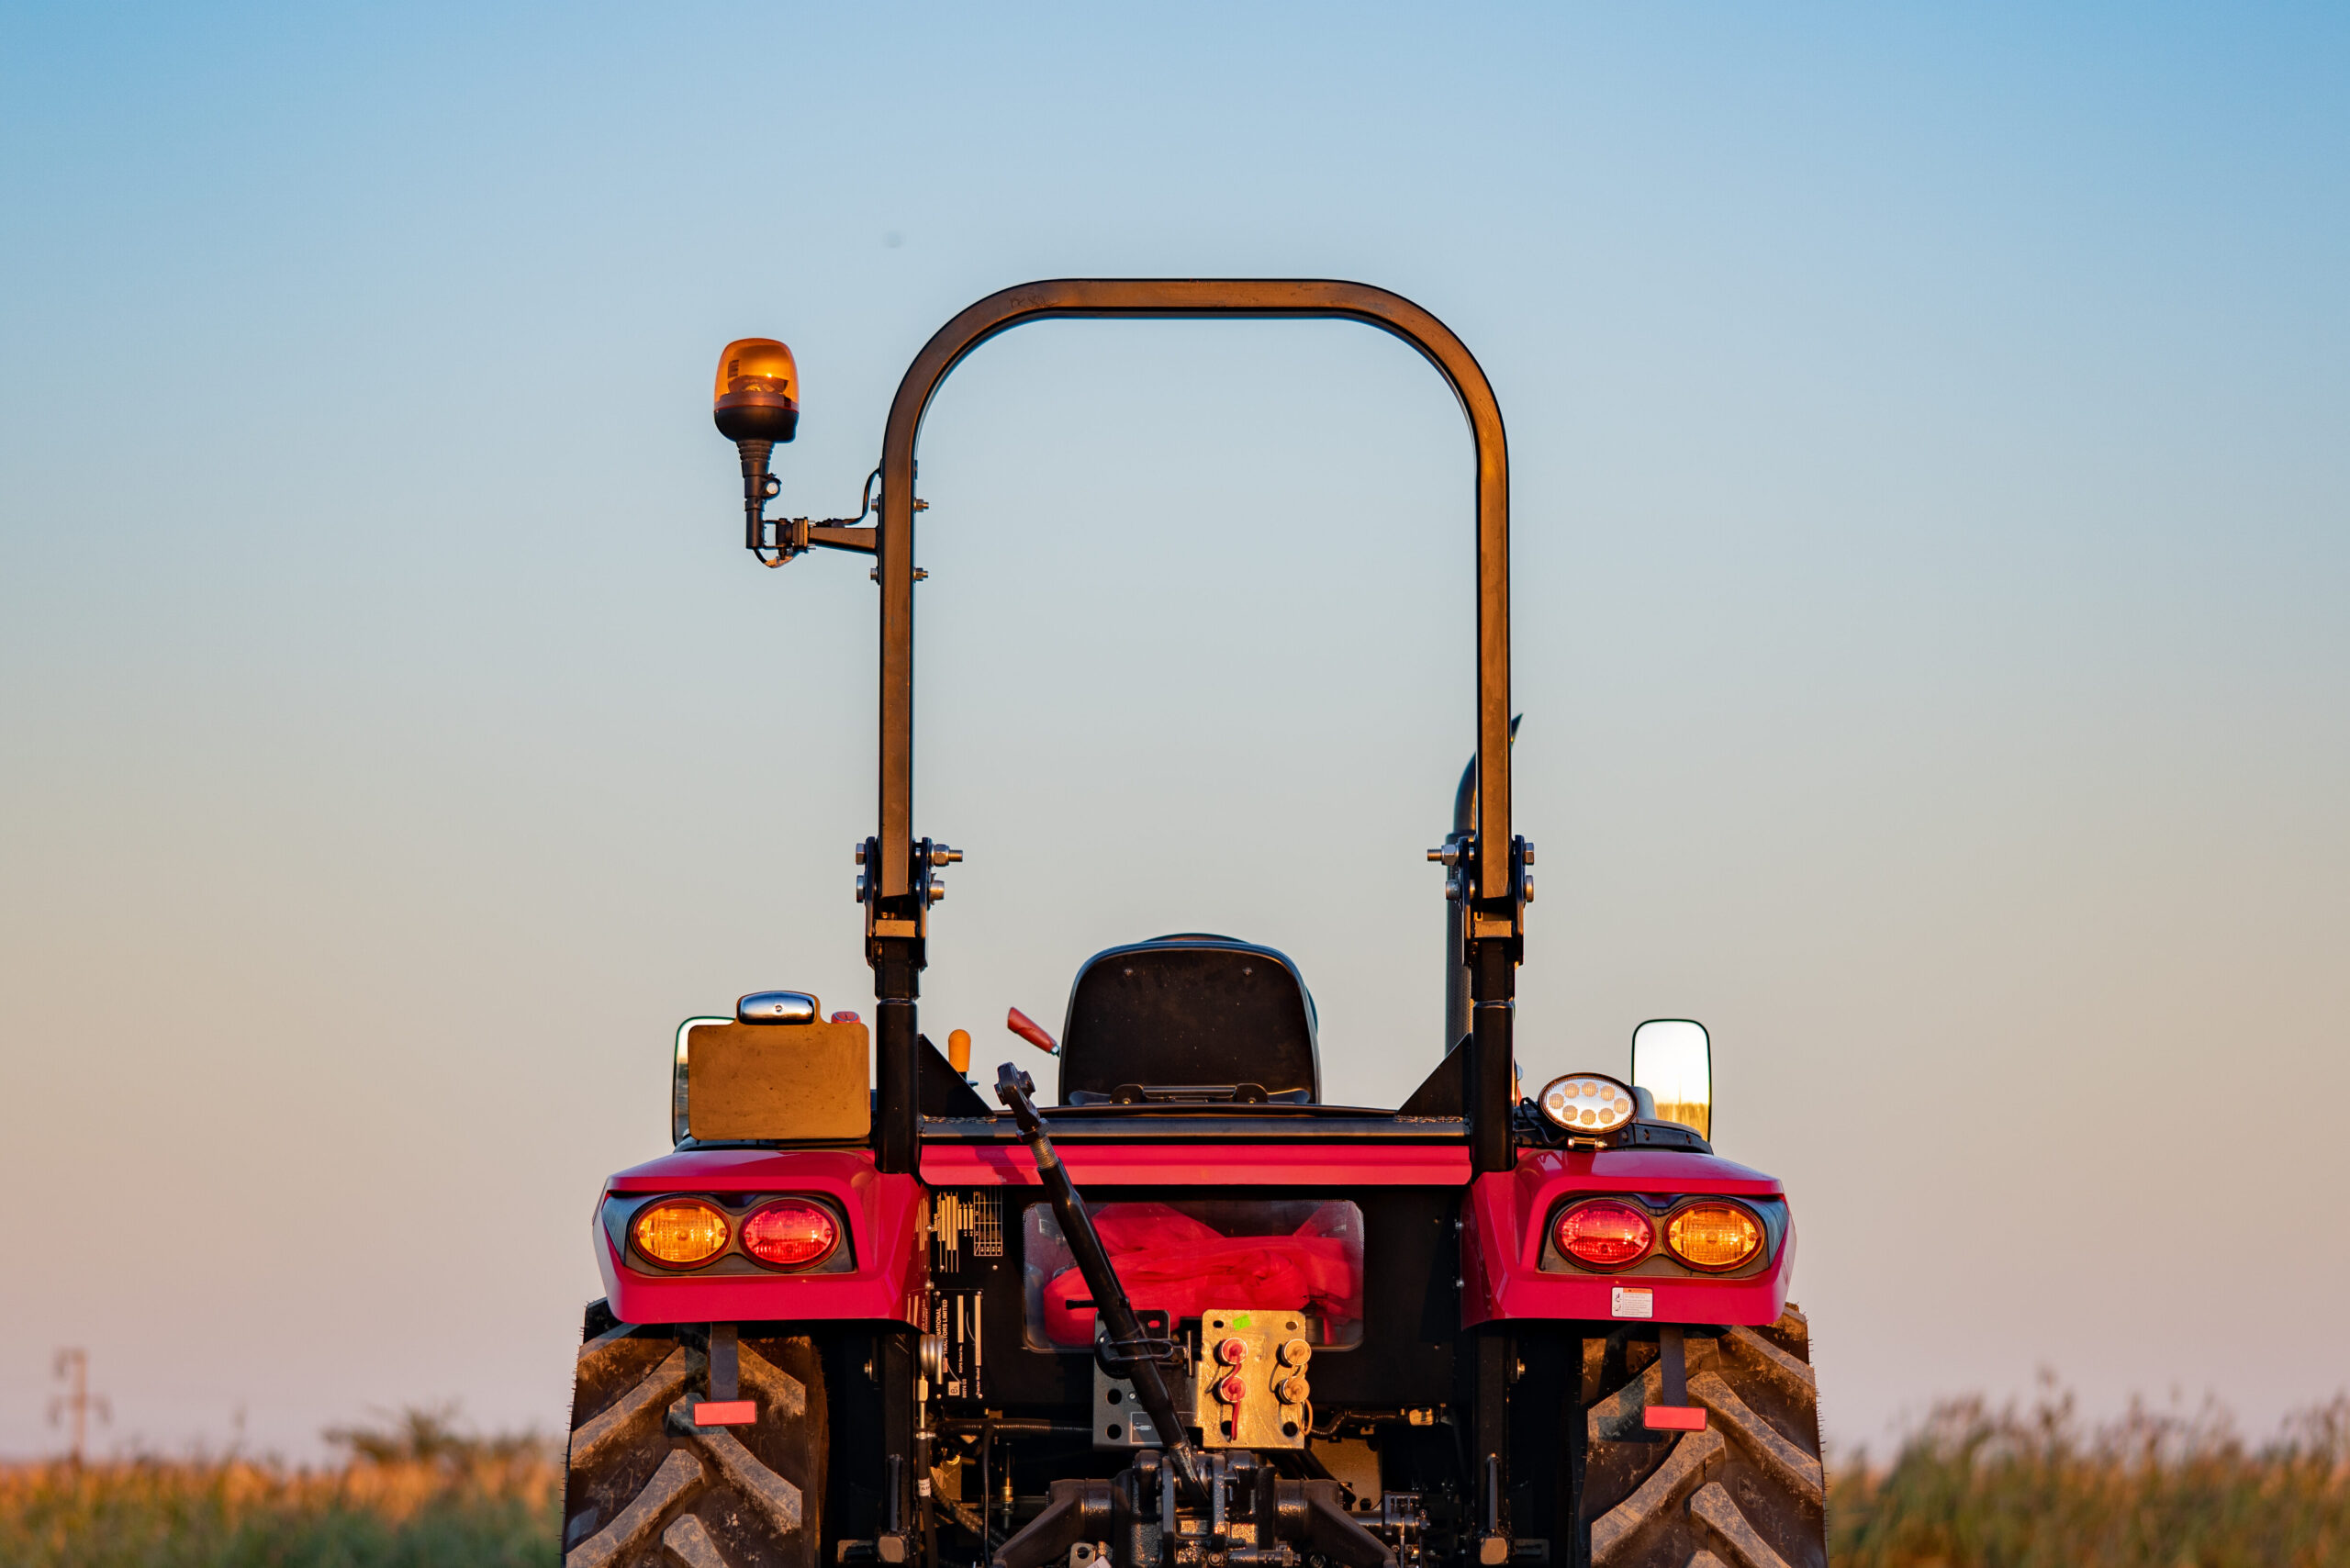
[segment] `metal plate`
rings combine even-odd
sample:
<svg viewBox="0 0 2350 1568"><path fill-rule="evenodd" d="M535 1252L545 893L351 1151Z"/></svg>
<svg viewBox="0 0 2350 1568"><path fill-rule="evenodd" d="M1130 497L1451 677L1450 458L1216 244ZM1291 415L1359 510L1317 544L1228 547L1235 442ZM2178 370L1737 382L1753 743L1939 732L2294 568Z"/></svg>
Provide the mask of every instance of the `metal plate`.
<svg viewBox="0 0 2350 1568"><path fill-rule="evenodd" d="M1311 1361L1298 1369L1281 1363L1278 1348L1306 1332L1305 1316L1292 1309L1212 1308L1201 1316L1200 1355L1194 1366L1194 1407L1204 1448L1304 1449L1311 1423L1311 1403L1286 1403L1280 1398L1276 1387L1295 1372L1311 1378ZM1237 1366L1217 1360L1220 1346L1237 1338L1247 1349ZM1237 1376L1244 1393L1237 1406L1219 1398L1218 1390L1227 1378Z"/></svg>

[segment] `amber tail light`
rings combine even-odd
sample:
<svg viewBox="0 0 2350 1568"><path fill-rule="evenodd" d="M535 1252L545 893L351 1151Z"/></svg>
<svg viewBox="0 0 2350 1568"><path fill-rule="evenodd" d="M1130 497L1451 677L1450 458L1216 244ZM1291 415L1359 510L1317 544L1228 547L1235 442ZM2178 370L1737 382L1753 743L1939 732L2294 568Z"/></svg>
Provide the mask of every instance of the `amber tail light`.
<svg viewBox="0 0 2350 1568"><path fill-rule="evenodd" d="M726 1216L712 1204L692 1200L672 1200L652 1205L638 1215L631 1230L637 1249L646 1257L669 1267L690 1267L709 1261L724 1250L730 1236Z"/></svg>
<svg viewBox="0 0 2350 1568"><path fill-rule="evenodd" d="M1756 1220L1744 1208L1726 1203L1697 1203L1675 1212L1666 1223L1666 1246L1676 1258L1695 1268L1710 1271L1735 1268L1751 1260L1762 1246L1762 1231Z"/></svg>
<svg viewBox="0 0 2350 1568"><path fill-rule="evenodd" d="M1562 1212L1555 1223L1553 1238L1560 1251L1587 1267L1603 1270L1626 1268L1648 1255L1654 1242L1653 1227L1646 1215L1631 1205L1610 1199L1583 1202Z"/></svg>

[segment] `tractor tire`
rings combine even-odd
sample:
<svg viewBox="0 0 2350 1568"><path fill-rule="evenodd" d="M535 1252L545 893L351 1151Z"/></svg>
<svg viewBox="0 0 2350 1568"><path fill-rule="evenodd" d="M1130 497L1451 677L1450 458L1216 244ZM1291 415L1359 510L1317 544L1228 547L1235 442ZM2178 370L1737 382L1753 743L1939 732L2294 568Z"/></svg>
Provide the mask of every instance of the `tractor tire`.
<svg viewBox="0 0 2350 1568"><path fill-rule="evenodd" d="M1648 1404L1661 1402L1662 1376L1652 1346L1587 1340L1586 1354L1602 1386L1613 1376L1621 1383L1589 1406L1580 1511L1590 1568L1826 1568L1825 1481L1806 1318L1793 1305L1769 1329L1727 1328L1715 1337L1691 1332L1686 1340L1688 1398L1707 1410L1707 1429L1649 1442L1641 1419ZM1642 1350L1649 1356L1644 1370L1629 1370Z"/></svg>
<svg viewBox="0 0 2350 1568"><path fill-rule="evenodd" d="M759 1418L748 1426L695 1428L691 1407L709 1394L706 1356L675 1328L618 1324L601 1300L589 1306L576 1372L564 1509L564 1568L817 1568L826 1482L828 1421L823 1381L816 1348L803 1338L743 1338L739 1346L739 1394L755 1402Z"/></svg>

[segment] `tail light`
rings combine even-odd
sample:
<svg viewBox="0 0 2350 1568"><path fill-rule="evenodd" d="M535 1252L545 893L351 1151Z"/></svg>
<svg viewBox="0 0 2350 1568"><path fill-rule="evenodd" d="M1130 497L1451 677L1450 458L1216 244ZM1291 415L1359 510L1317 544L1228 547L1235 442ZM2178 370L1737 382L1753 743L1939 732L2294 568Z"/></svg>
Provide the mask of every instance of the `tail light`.
<svg viewBox="0 0 2350 1568"><path fill-rule="evenodd" d="M742 1248L763 1264L784 1269L803 1269L822 1261L838 1247L838 1225L832 1213L822 1205L803 1200L789 1199L767 1204L751 1215L742 1225Z"/></svg>
<svg viewBox="0 0 2350 1568"><path fill-rule="evenodd" d="M669 1267L692 1267L711 1260L727 1247L729 1225L723 1214L711 1204L693 1200L673 1200L653 1205L639 1215L632 1227L635 1245L644 1256Z"/></svg>
<svg viewBox="0 0 2350 1568"><path fill-rule="evenodd" d="M1676 1258L1695 1268L1712 1271L1734 1268L1752 1259L1763 1242L1760 1224L1741 1207L1725 1203L1700 1203L1688 1205L1671 1215L1666 1226L1666 1246Z"/></svg>
<svg viewBox="0 0 2350 1568"><path fill-rule="evenodd" d="M1653 1228L1647 1215L1628 1204L1603 1199L1579 1204L1562 1213L1555 1222L1553 1238L1561 1252L1587 1266L1602 1270L1621 1269L1638 1261L1651 1251L1654 1239Z"/></svg>

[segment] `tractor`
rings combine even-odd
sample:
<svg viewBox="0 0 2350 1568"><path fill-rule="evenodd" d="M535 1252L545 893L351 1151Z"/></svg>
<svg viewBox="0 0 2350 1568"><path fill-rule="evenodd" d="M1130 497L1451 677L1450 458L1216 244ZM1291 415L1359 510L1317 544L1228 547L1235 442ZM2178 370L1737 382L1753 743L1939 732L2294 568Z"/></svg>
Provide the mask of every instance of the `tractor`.
<svg viewBox="0 0 2350 1568"><path fill-rule="evenodd" d="M746 547L770 566L821 549L870 555L879 592L878 814L853 857L874 993L870 1023L798 990L756 991L676 1034L668 1152L606 1182L590 1228L606 1294L588 1307L577 1356L562 1528L568 1568L813 1568L820 1563L942 1568L1825 1568L1824 1483L1806 1318L1787 1301L1796 1236L1782 1183L1713 1152L1710 1039L1688 1019L1639 1023L1624 1070L1519 1070L1512 1014L1536 850L1512 831L1507 462L1502 418L1487 379L1462 342L1427 310L1379 287L1324 280L1078 279L1030 283L979 299L932 336L897 388L864 506L849 519L768 518L775 445L794 438L800 387L791 351L774 339L738 340L721 354L713 416L740 459ZM1055 1060L1051 1103L1016 1062L977 1082L965 1032L936 1047L917 1020L930 924L957 851L915 832L912 771L917 432L943 379L996 333L1048 319L1348 319L1401 338L1449 383L1473 436L1478 602L1476 744L1438 846L1446 918L1442 1056L1400 1107L1326 1103L1314 999L1295 964L1265 942L1192 931L1134 940L1079 963L1058 1034L1014 1011L1007 1026Z"/></svg>

